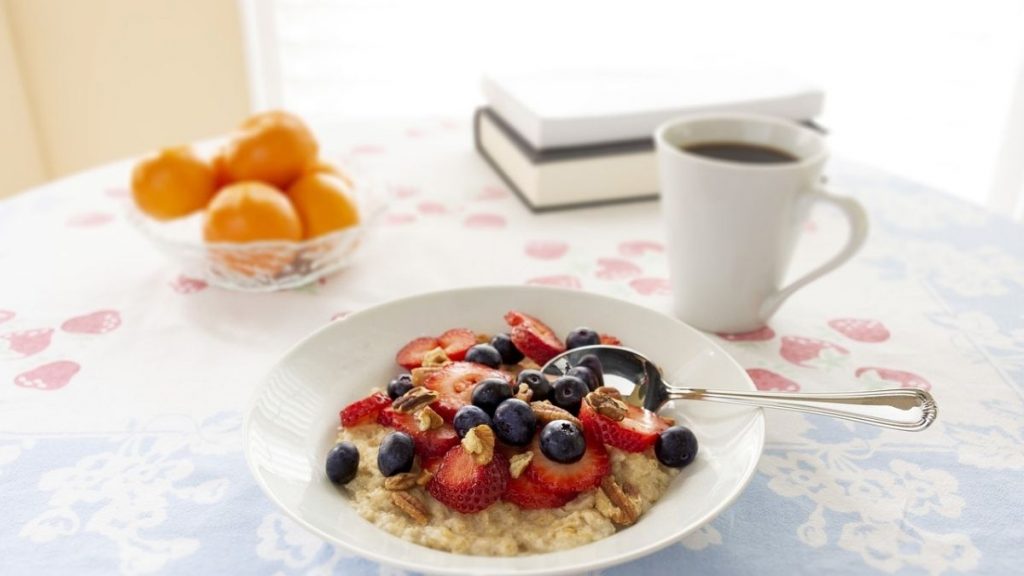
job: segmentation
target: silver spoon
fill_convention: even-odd
[[[930,426],[937,416],[937,408],[933,397],[926,391],[918,389],[890,389],[833,393],[785,393],[779,392],[719,390],[680,387],[665,381],[659,368],[639,352],[623,347],[603,345],[595,345],[572,349],[551,359],[541,370],[547,375],[562,376],[579,363],[581,358],[589,354],[595,355],[601,362],[604,374],[614,376],[625,402],[656,412],[667,402],[673,400],[702,400],[763,407],[817,414],[906,431],[920,431]]]

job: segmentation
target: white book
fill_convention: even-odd
[[[731,66],[688,70],[655,71],[562,70],[485,76],[481,84],[486,105],[508,124],[531,148],[538,150],[650,139],[656,126],[674,117],[687,114],[721,111],[759,113],[800,121],[811,120],[822,112],[824,94],[819,88],[778,71],[756,68]]]

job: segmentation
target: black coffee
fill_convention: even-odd
[[[741,163],[762,164],[774,164],[794,162],[799,159],[784,151],[768,147],[744,143],[715,142],[695,144],[681,147],[684,151],[700,156]]]

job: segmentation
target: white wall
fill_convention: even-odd
[[[6,4],[0,0],[0,128],[0,198],[43,181],[46,171],[43,164],[30,110],[12,40],[10,24]]]

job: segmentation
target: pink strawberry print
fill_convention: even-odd
[[[175,280],[169,283],[172,289],[179,294],[189,294],[205,290],[208,286],[207,282],[201,279],[193,278],[183,275],[179,275]]]
[[[67,385],[73,376],[80,371],[80,365],[74,361],[61,360],[42,365],[15,376],[14,381],[15,386],[49,391],[60,389]]]
[[[54,329],[34,329],[8,333],[0,335],[0,356],[27,357],[45,350],[50,344]]]
[[[540,260],[553,260],[561,258],[568,251],[569,246],[566,242],[550,240],[535,240],[527,243],[525,247],[525,252],[529,257]]]
[[[746,369],[746,372],[759,390],[794,392],[800,391],[800,387],[798,383],[777,373],[769,370],[757,368]]]
[[[381,155],[386,153],[386,149],[380,146],[369,144],[363,144],[354,147],[349,151],[351,155]]]
[[[639,240],[620,243],[617,249],[621,255],[627,257],[636,257],[641,256],[647,252],[658,253],[664,252],[664,245],[657,242],[645,240]]]
[[[414,139],[418,139],[423,137],[427,135],[427,131],[417,128],[410,128],[405,131],[405,135],[409,138]]]
[[[94,212],[90,212],[73,216],[66,221],[67,226],[74,227],[83,227],[81,228],[101,226],[114,220],[114,216],[108,213]]]
[[[4,310],[0,309],[0,324],[1,324],[10,320],[15,317],[15,312],[8,310]]]
[[[443,214],[447,212],[446,207],[441,203],[430,201],[422,202],[416,207],[421,214],[431,214],[435,215],[439,214]]]
[[[574,289],[581,289],[582,286],[579,278],[571,275],[554,275],[550,276],[538,277],[527,280],[525,284],[532,285],[560,287]]]
[[[403,185],[391,185],[389,188],[390,193],[397,198],[409,198],[420,193],[419,189],[413,186]]]
[[[496,186],[485,186],[481,192],[475,197],[478,200],[496,200],[505,198],[509,196],[509,193],[503,188]]]
[[[810,367],[809,362],[820,359],[826,353],[845,355],[849,354],[848,350],[836,344],[827,341],[809,338],[789,336],[784,336],[781,343],[780,355],[789,362],[802,367]]]
[[[500,215],[488,213],[477,213],[469,216],[464,220],[463,225],[468,228],[502,228],[506,226],[506,221],[504,217]]]
[[[766,326],[759,329],[747,332],[730,334],[722,333],[716,334],[720,337],[726,340],[736,342],[759,342],[768,341],[774,338],[776,334],[772,328]]]
[[[595,275],[599,278],[606,280],[624,280],[638,276],[642,273],[642,269],[631,261],[615,258],[600,258],[597,263],[599,267]]]
[[[890,337],[890,333],[886,326],[877,320],[852,318],[839,318],[828,321],[828,325],[833,329],[854,341],[869,343],[877,343],[887,341]]]
[[[66,321],[61,325],[61,329],[66,332],[84,334],[103,334],[114,330],[121,325],[121,318],[120,313],[114,310],[100,310],[89,314],[72,318]]]
[[[662,278],[644,277],[631,280],[629,284],[631,288],[639,294],[644,295],[656,295],[663,296],[672,294],[668,279]]]
[[[410,224],[416,221],[417,217],[413,214],[401,213],[389,213],[384,216],[383,224],[388,225],[401,225]]]
[[[860,367],[855,372],[855,377],[876,380],[880,380],[897,383],[903,388],[917,388],[928,391],[932,388],[931,384],[921,376],[912,372],[888,368],[874,367]]]

